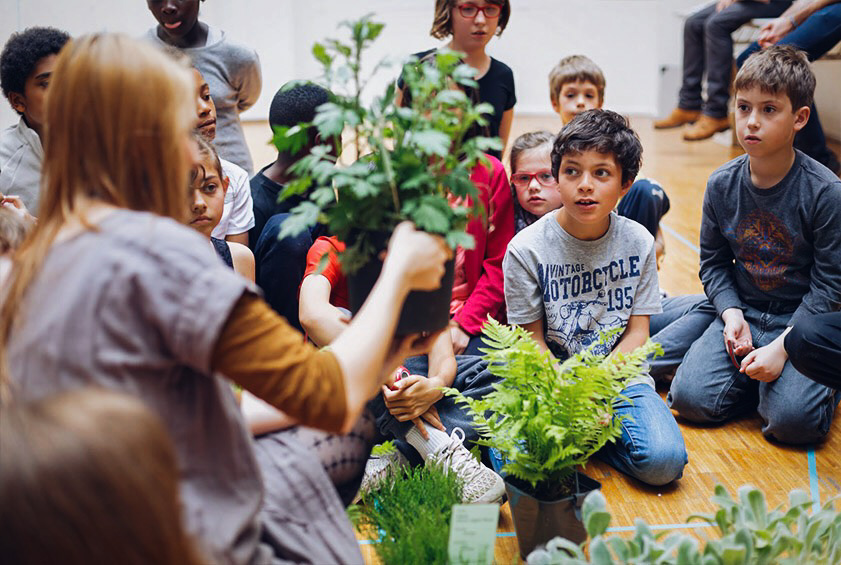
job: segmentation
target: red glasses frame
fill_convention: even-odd
[[[456,6],[461,16],[467,19],[474,19],[478,14],[480,10],[486,19],[497,19],[501,14],[502,6],[494,4],[486,4],[485,6],[481,6],[471,3],[461,4]],[[471,9],[471,8],[477,11],[471,15],[465,13],[465,9]],[[488,13],[490,11],[496,11],[495,15]]]
[[[542,170],[532,173],[520,172],[512,174],[510,178],[511,184],[518,188],[524,188],[529,186],[535,177],[540,185],[546,187],[553,187],[558,185],[558,181],[549,170]],[[548,173],[551,178],[551,182],[547,182],[541,181],[539,175],[544,175]],[[515,176],[520,178],[515,180]]]

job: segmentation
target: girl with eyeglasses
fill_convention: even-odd
[[[485,49],[492,37],[501,35],[507,25],[510,15],[510,4],[508,0],[436,0],[434,17],[430,35],[437,39],[452,38],[446,47],[465,54],[464,61],[477,70],[476,78],[479,83],[479,101],[491,104],[494,109],[493,115],[489,115],[489,136],[502,138],[503,146],[507,143],[513,118],[513,110],[516,100],[513,72],[507,65],[487,54]],[[431,49],[414,55],[421,60],[435,50]],[[501,160],[501,152],[491,151],[488,153]],[[402,78],[397,85],[403,89]]]

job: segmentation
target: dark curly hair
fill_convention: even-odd
[[[20,32],[12,34],[0,54],[0,84],[4,97],[8,97],[12,91],[23,95],[26,81],[34,71],[41,59],[50,55],[57,54],[66,43],[71,39],[69,34],[60,30],[49,27],[32,27]]]
[[[578,154],[588,150],[613,154],[622,172],[622,185],[634,180],[641,166],[642,156],[642,148],[640,140],[624,116],[610,110],[594,109],[579,114],[564,127],[556,138],[551,154],[553,175],[557,178],[563,156],[567,154]]]
[[[330,91],[316,84],[299,82],[292,86],[288,83],[281,87],[275,95],[271,103],[269,113],[269,123],[272,128],[279,126],[291,127],[304,122],[312,122],[315,116],[317,107],[329,101],[330,97]]]

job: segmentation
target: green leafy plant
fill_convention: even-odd
[[[591,538],[588,557],[584,550],[585,544],[577,545],[562,538],[554,538],[544,549],[536,550],[527,558],[530,565],[630,564],[653,563],[667,565],[816,564],[834,565],[841,562],[841,513],[833,508],[837,497],[828,501],[819,511],[809,514],[810,501],[807,493],[801,490],[790,491],[788,508],[778,507],[769,513],[763,492],[751,486],[742,486],[738,492],[738,500],[733,499],[722,485],[717,485],[712,500],[719,507],[715,513],[690,516],[688,520],[704,520],[717,528],[719,537],[707,540],[703,548],[695,538],[681,532],[661,532],[655,535],[643,520],[636,519],[634,536],[628,539],[605,535],[611,519],[602,492],[593,491],[585,499],[582,510],[584,524]]]
[[[449,526],[453,505],[461,503],[462,484],[455,473],[447,474],[436,466],[410,468],[388,475],[378,488],[361,494],[361,503],[349,508],[349,516],[358,528],[369,528],[380,533],[380,538],[374,546],[376,553],[385,564],[430,563],[446,563],[449,535]]]
[[[273,142],[280,151],[297,152],[306,144],[311,127],[316,129],[321,140],[338,140],[347,129],[359,159],[348,167],[337,166],[338,143],[317,145],[290,169],[297,178],[286,186],[280,198],[309,193],[309,198],[296,207],[282,227],[280,237],[301,232],[317,222],[326,224],[329,232],[349,245],[341,258],[344,272],[354,273],[382,248],[383,234],[389,234],[400,221],[410,219],[422,230],[445,236],[450,247],[472,248],[475,242],[464,230],[470,215],[481,214],[470,172],[488,149],[501,149],[500,139],[468,135],[474,124],[486,125],[485,113],[493,112],[490,104],[474,104],[458,86],[476,88],[475,70],[462,62],[458,53],[442,49],[427,63],[410,62],[403,69],[404,87],[411,101],[408,107],[396,106],[396,87],[393,83],[369,104],[363,104],[363,94],[372,77],[389,65],[385,60],[376,65],[371,76],[363,76],[363,55],[385,27],[367,17],[340,25],[350,31],[350,41],[331,39],[315,44],[312,52],[323,68],[323,81],[332,94],[331,100],[318,108],[314,122],[276,130]],[[463,204],[451,206],[448,197]]]
[[[577,354],[559,365],[551,353],[542,351],[526,329],[518,327],[507,327],[489,318],[483,329],[488,348],[482,350],[491,372],[502,380],[494,385],[495,390],[481,399],[468,398],[451,388],[445,392],[467,406],[481,437],[479,444],[497,448],[508,460],[503,468],[504,472],[530,486],[533,495],[544,500],[554,500],[568,493],[568,485],[576,466],[585,464],[593,454],[607,443],[620,435],[620,420],[614,417],[613,401],[618,397],[629,379],[642,373],[647,356],[662,351],[659,345],[650,341],[630,354],[613,353],[610,357],[592,353],[597,344]],[[600,343],[607,343],[615,331],[601,335]]]

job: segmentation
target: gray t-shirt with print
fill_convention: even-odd
[[[662,312],[652,235],[642,225],[611,212],[609,229],[601,238],[591,241],[580,240],[567,233],[558,223],[553,212],[518,233],[510,242],[503,263],[507,313],[509,323],[526,324],[544,318],[544,335],[548,348],[562,361],[598,341],[602,332],[616,328],[626,328],[630,315],[650,315]],[[619,340],[621,331],[606,344],[595,349],[597,353],[608,354]],[[645,376],[630,383],[645,382],[654,385],[649,376]]]
[[[26,294],[6,349],[15,398],[30,401],[61,391],[86,386],[99,386],[137,396],[162,419],[174,440],[181,476],[180,489],[187,529],[200,541],[214,563],[270,562],[272,558],[266,547],[259,544],[262,483],[248,433],[228,383],[210,371],[212,352],[232,308],[243,294],[257,289],[223,264],[202,235],[172,220],[141,212],[114,210],[99,223],[99,231],[87,231],[53,245]]]

